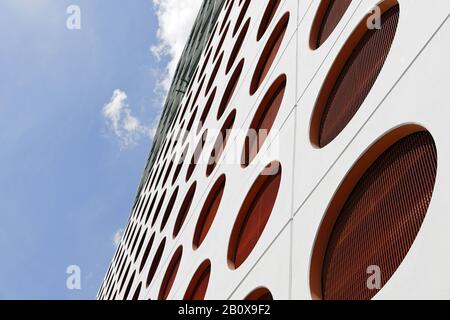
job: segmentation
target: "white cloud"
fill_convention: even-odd
[[[125,92],[120,89],[115,89],[109,103],[105,104],[103,108],[103,115],[111,131],[119,140],[121,148],[126,148],[137,143],[137,142],[142,136],[147,137],[151,137],[151,129],[141,124],[137,118],[133,116],[130,108],[127,102],[127,96]]]
[[[153,0],[156,15],[158,18],[158,35],[159,43],[151,48],[151,52],[159,59],[164,56],[168,57],[169,61],[165,69],[161,82],[162,88],[166,93],[170,87],[177,65],[189,36],[199,10],[203,0]]]
[[[158,21],[158,29],[157,31],[158,43],[150,48],[151,51],[160,62],[165,61],[160,70],[153,70],[156,74],[158,83],[155,89],[156,96],[155,103],[157,107],[155,118],[149,127],[145,126],[140,123],[139,119],[133,116],[130,108],[127,103],[127,97],[126,93],[119,89],[115,90],[111,98],[110,102],[103,107],[103,114],[111,130],[120,142],[121,148],[125,148],[136,143],[139,138],[143,136],[153,139],[156,133],[164,101],[171,84],[177,65],[189,36],[199,10],[203,0],[153,0],[154,11]]]
[[[113,240],[113,242],[115,247],[117,248],[120,244],[120,242],[122,238],[124,230],[123,229],[119,229],[119,231],[118,229],[114,235]]]

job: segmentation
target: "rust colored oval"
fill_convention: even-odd
[[[225,111],[234,93],[238,83],[240,76],[242,72],[245,61],[244,57],[236,67],[232,75],[231,76],[223,95],[221,102],[219,106],[217,116],[217,120],[219,120]]]
[[[174,163],[174,159],[172,159],[169,164],[168,169],[167,167],[165,175],[162,181],[162,186],[164,187],[172,170],[173,165]]]
[[[166,241],[165,237],[161,242],[155,254],[147,276],[146,285],[148,287],[153,279],[158,267],[162,257],[162,255],[164,251]]]
[[[180,208],[175,224],[173,232],[173,236],[174,238],[177,236],[181,229],[188,214],[195,194],[196,188],[196,182],[194,182],[191,186],[186,195]]]
[[[200,132],[208,116],[216,95],[217,87],[215,87],[211,93],[205,105],[198,124],[197,130],[197,134]]]
[[[366,17],[356,29],[339,54],[325,81],[315,106],[311,123],[311,142],[318,147],[324,147],[334,140],[344,129],[358,111],[373,87],[382,69],[394,40],[399,19],[399,6],[395,5],[383,13],[381,17],[381,29],[367,30]]]
[[[281,0],[270,0],[266,8],[257,33],[257,41],[258,41],[262,38],[271,22],[281,2]]]
[[[206,171],[206,175],[209,176],[214,170],[227,144],[231,130],[232,130],[236,116],[236,109],[234,109],[225,121],[220,131],[215,143],[209,159]]]
[[[236,40],[235,44],[229,58],[226,69],[225,74],[227,75],[231,69],[236,60],[237,57],[243,44],[249,28],[251,19],[249,17]]]
[[[273,300],[273,298],[272,293],[266,288],[262,287],[254,290],[245,297],[244,300],[255,301]]]
[[[174,174],[172,181],[172,185],[174,184],[177,179],[184,164],[184,161],[186,157],[189,148],[189,144],[188,144],[183,151],[183,152],[180,156],[177,162],[178,162]]]
[[[201,71],[200,70],[200,75],[203,75],[206,68],[209,63],[209,60],[212,53],[212,48],[210,48],[204,60]]]
[[[227,29],[229,28],[230,22],[228,22],[229,19],[229,17],[231,13],[233,7],[234,1],[232,1],[227,4],[228,7],[223,19],[220,29],[219,33],[223,33],[222,32],[224,29],[226,23],[228,23]],[[225,35],[227,32],[228,31],[224,31]]]
[[[163,204],[165,199],[166,193],[167,190],[164,190],[164,191],[155,210],[151,225],[152,228],[154,226],[156,222]]]
[[[339,23],[346,12],[352,1],[350,0],[322,0],[319,7],[315,18],[313,24],[311,35],[310,43],[310,47],[314,50],[320,47],[328,38],[334,30]]]
[[[371,299],[379,290],[371,290],[367,288],[367,267],[378,266],[382,272],[381,289],[394,274],[411,248],[425,218],[433,193],[437,170],[437,150],[432,136],[426,131],[408,133],[418,129],[407,126],[396,130],[381,139],[356,163],[342,183],[329,206],[319,231],[313,252],[311,270],[311,288],[314,296],[322,299],[363,300]]]
[[[211,44],[213,40],[215,37],[216,33],[218,29],[218,22],[216,22],[214,27],[210,34],[208,42],[206,46],[204,47],[207,48],[211,48],[208,50],[212,50],[212,48]]]
[[[163,279],[158,297],[159,300],[166,300],[169,294],[175,280],[181,261],[183,250],[182,246],[180,246],[176,251],[173,256],[169,264]]]
[[[219,69],[221,67],[224,54],[224,52],[223,51],[220,55],[220,56],[216,63],[212,72],[205,91],[205,96],[208,94],[210,89],[214,83],[215,80]]]
[[[245,140],[241,162],[243,167],[247,167],[256,156],[264,143],[273,125],[283,100],[287,82],[286,76],[283,74],[277,78],[268,90],[256,112],[251,124]]]
[[[228,259],[230,268],[235,269],[239,268],[249,256],[253,250],[261,236],[269,219],[276,201],[281,181],[282,169],[280,163],[275,161],[270,164],[256,180],[247,195],[242,205],[234,224],[230,239],[228,250]]]
[[[150,252],[153,246],[153,244],[155,237],[155,232],[154,232],[151,237],[147,244],[146,248],[143,255],[139,269],[139,272],[141,272],[148,258]]]
[[[230,26],[230,24],[229,22],[220,40],[216,49],[216,51],[214,55],[213,61],[217,61],[216,60],[221,50],[226,37]]]
[[[236,23],[232,34],[233,36],[234,37],[239,29],[242,22],[247,12],[249,6],[251,2],[251,0],[246,0],[242,7],[238,18],[236,21]]]
[[[123,300],[127,300],[128,296],[134,281],[135,275],[136,272],[134,271],[129,281],[125,291],[124,293]]]
[[[200,138],[198,143],[196,149],[195,149],[188,167],[186,175],[186,183],[190,179],[200,159],[201,154],[206,143],[207,136],[208,134],[208,130],[206,129]]]
[[[260,57],[252,78],[250,89],[250,94],[253,95],[257,91],[269,72],[272,65],[276,57],[279,50],[288,26],[290,14],[286,12],[275,27],[271,35],[264,48]]]
[[[153,195],[153,199],[151,203],[151,204],[147,210],[145,215],[145,219],[144,224],[147,224],[148,221],[152,212],[154,205],[155,205],[158,193],[156,193]]]
[[[203,262],[198,268],[191,280],[183,299],[186,300],[204,300],[207,291],[211,270],[211,264],[209,259]]]
[[[134,263],[136,263],[138,257],[139,257],[141,250],[142,247],[147,234],[147,230],[146,229],[144,233],[141,237],[141,239],[136,249],[136,251],[134,257]]]
[[[132,300],[137,300],[139,299],[142,286],[142,282],[140,282],[133,295]]]
[[[169,201],[162,219],[160,228],[160,232],[162,232],[164,229],[166,225],[171,213],[173,209],[173,207],[177,198],[178,192],[178,185],[173,192],[171,197]]]
[[[218,211],[225,187],[226,179],[225,174],[219,177],[209,193],[203,206],[198,219],[195,230],[194,234],[193,243],[193,248],[196,249],[202,244],[208,233]]]

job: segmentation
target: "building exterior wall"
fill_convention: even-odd
[[[450,224],[448,188],[450,155],[449,132],[447,120],[450,115],[448,83],[450,46],[450,2],[444,0],[418,1],[382,1],[380,6],[384,11],[398,3],[400,10],[395,37],[375,82],[354,115],[335,138],[324,147],[317,147],[312,138],[312,119],[331,73],[361,25],[381,1],[375,0],[352,0],[328,36],[318,48],[311,45],[311,34],[324,1],[312,0],[293,0],[265,1],[227,0],[222,8],[211,37],[203,51],[195,74],[186,92],[174,121],[171,125],[134,205],[124,236],[98,294],[99,299],[183,299],[188,289],[205,286],[204,299],[243,299],[256,289],[267,288],[275,299],[311,299],[322,298],[314,278],[316,250],[320,241],[327,242],[320,233],[330,211],[330,205],[357,164],[368,156],[368,166],[377,159],[371,152],[381,146],[377,155],[409,133],[426,130],[433,136],[437,154],[437,170],[430,201],[424,204],[426,214],[415,239],[392,276],[385,280],[374,299],[421,298],[450,298],[450,288],[446,273],[450,268],[450,243],[449,232]],[[240,163],[247,132],[261,118],[273,124],[264,142],[248,166]],[[208,162],[221,128],[231,128],[218,163],[207,171]],[[206,224],[210,226],[200,246],[195,240],[198,221],[204,222],[205,212],[216,212]],[[280,76],[285,78],[281,103],[264,117],[264,104],[277,105],[269,99],[279,94]],[[255,70],[263,74],[259,86],[254,86]],[[208,104],[210,108],[203,124],[198,124]],[[196,150],[201,151],[195,164],[189,164]],[[266,14],[268,5],[275,4],[273,16]],[[238,238],[244,239],[236,249],[233,243]],[[231,92],[228,103],[220,103]],[[245,217],[247,212],[256,212],[255,216]],[[266,32],[260,25],[268,21]],[[244,225],[240,233],[235,225]],[[206,136],[204,147],[199,141]],[[281,178],[266,178],[279,174]]]

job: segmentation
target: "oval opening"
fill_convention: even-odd
[[[367,288],[368,268],[377,266],[382,273],[381,289],[394,274],[411,248],[425,218],[432,197],[437,171],[437,153],[435,144],[431,135],[421,127],[409,125],[392,131],[376,142],[356,163],[343,180],[328,207],[316,238],[311,261],[310,275],[311,293],[315,299],[366,300],[371,298],[380,290]]]
[[[212,48],[210,48],[204,60],[201,71],[200,72],[201,75],[203,75],[206,68],[209,62],[210,57],[212,53]]]
[[[220,176],[211,189],[201,210],[196,226],[194,234],[193,243],[193,247],[195,251],[202,244],[208,233],[211,227],[216,215],[217,211],[218,211],[225,187],[226,179],[225,175]]]
[[[187,144],[185,148],[179,158],[177,162],[177,167],[176,167],[172,181],[172,184],[173,186],[178,177],[182,168],[185,159],[189,148],[189,144]]]
[[[273,300],[273,297],[271,293],[267,288],[262,287],[256,289],[247,295],[244,299],[244,300],[255,301]]]
[[[155,205],[158,193],[155,193],[153,196],[153,198],[151,204],[146,212],[146,216],[144,224],[148,224],[147,223],[149,219],[154,206]]]
[[[234,109],[225,121],[223,126],[220,131],[215,143],[209,159],[206,171],[206,175],[209,177],[214,170],[221,157],[229,139],[230,134],[233,127],[236,116],[236,109]]]
[[[274,161],[266,167],[256,180],[247,195],[242,205],[234,224],[230,239],[228,250],[228,261],[230,269],[237,269],[244,263],[253,250],[261,236],[269,219],[276,201],[281,181],[282,168],[280,162]]]
[[[134,281],[135,275],[135,271],[134,271],[131,277],[130,278],[130,279],[126,288],[123,298],[123,300],[127,300],[129,294]]]
[[[270,132],[279,110],[283,100],[287,81],[286,76],[283,74],[277,78],[268,90],[256,112],[246,136],[241,160],[242,167],[247,167],[257,155]]]
[[[214,38],[215,40],[215,35],[218,28],[218,22],[216,22],[212,31],[211,32],[207,45],[206,44],[205,48],[210,48],[210,50],[212,50],[212,46],[211,45]]]
[[[165,189],[162,195],[154,213],[153,219],[151,225],[152,228],[155,224],[159,215],[160,211],[165,199],[166,194],[166,190]]]
[[[192,87],[194,82],[195,82],[197,75],[198,73],[199,75],[199,66],[197,66],[193,74],[192,75],[190,82],[185,92],[190,92],[190,91]]]
[[[160,231],[161,232],[163,231],[166,225],[171,213],[173,209],[173,207],[177,198],[178,192],[178,187],[176,187],[172,194],[172,195],[169,201],[166,209],[161,222]]]
[[[122,279],[121,286],[120,284],[119,292],[121,292],[125,284],[125,282],[127,278],[131,267],[131,263],[128,263],[128,266],[126,270]],[[125,261],[124,262],[125,264]],[[119,278],[120,280],[120,277]]]
[[[229,22],[221,38],[219,43],[218,44],[216,51],[214,55],[214,57],[213,61],[216,61],[217,57],[218,57],[219,53],[221,50],[226,37],[230,26],[230,24]]]
[[[237,39],[236,40],[235,44],[229,58],[227,65],[225,74],[227,75],[231,69],[235,62],[244,41],[250,25],[251,18],[248,18]]]
[[[356,114],[370,92],[380,73],[387,58],[395,36],[399,18],[399,5],[392,1],[385,1],[380,4],[381,13],[381,29],[368,29],[367,24],[370,15],[366,16],[352,34],[337,57],[326,78],[316,102],[311,122],[310,137],[312,144],[319,148],[325,147],[338,136]]]
[[[149,254],[152,248],[155,237],[155,232],[154,232],[147,244],[146,248],[143,255],[139,269],[139,272],[141,272],[144,266],[147,261]]]
[[[141,232],[142,226],[140,226],[138,230],[132,239],[134,239],[133,243],[130,248],[130,254],[132,254],[135,248]]]
[[[259,41],[263,36],[267,30],[281,2],[281,0],[270,0],[266,8],[259,27],[257,35],[257,41]]]
[[[249,6],[251,2],[251,0],[246,0],[242,7],[238,18],[236,21],[236,23],[232,34],[233,36],[234,37],[239,29],[242,22],[247,12]]]
[[[222,116],[228,106],[229,103],[233,95],[242,72],[245,61],[244,57],[236,67],[231,77],[225,90],[221,101],[218,110],[217,116],[217,120],[219,120]]]
[[[162,186],[165,186],[166,183],[170,174],[174,163],[174,159],[173,158],[170,162],[165,174],[165,175],[162,181]]]
[[[180,264],[182,256],[183,250],[182,246],[180,246],[176,251],[173,256],[169,264],[164,277],[161,285],[160,290],[158,297],[159,300],[166,300],[169,294],[176,277]]]
[[[226,6],[227,6],[227,10],[224,16],[220,29],[219,33],[222,33],[223,30],[225,25],[228,20],[231,13],[233,7],[234,1],[230,1]],[[230,23],[229,21],[228,26]],[[226,34],[226,31],[225,32]]]
[[[209,259],[203,262],[198,268],[191,280],[184,296],[183,300],[203,300],[206,294],[210,276],[211,270],[211,264]]]
[[[132,300],[139,300],[139,298],[142,286],[142,282],[140,282],[133,295]]]
[[[184,105],[185,106],[181,106],[180,109],[181,110],[179,118],[178,123],[181,124],[184,118],[184,116],[187,110],[189,103],[190,105],[190,100],[192,97],[192,90],[189,94],[187,99]]]
[[[180,208],[174,227],[173,234],[173,238],[177,237],[177,236],[181,229],[187,216],[194,197],[196,189],[196,182],[193,182],[193,183],[187,193]]]
[[[214,67],[213,72],[212,70],[211,75],[205,91],[205,96],[208,94],[210,89],[214,83],[216,77],[219,69],[221,67],[224,54],[224,52],[222,52]]]
[[[192,114],[184,135],[183,139],[182,140],[182,144],[184,144],[186,140],[189,135],[193,136],[195,135],[194,132],[191,132],[192,126],[195,120],[197,113],[197,109],[196,107]]]
[[[205,74],[202,79],[198,87],[195,95],[193,100],[192,101],[190,109],[191,112],[192,110],[196,104],[201,92],[203,88],[203,86],[206,80],[206,74]]]
[[[190,179],[200,159],[201,154],[206,143],[207,135],[208,135],[208,131],[209,130],[205,129],[204,133],[203,133],[191,158],[191,160],[188,167],[186,175],[186,183]]]
[[[147,234],[147,230],[146,229],[144,233],[141,237],[141,239],[137,247],[134,258],[134,262],[136,262],[138,257],[139,257],[141,250],[142,247]]]
[[[148,287],[152,281],[156,272],[162,257],[162,255],[164,251],[166,241],[165,237],[161,242],[155,254],[151,265],[147,276],[146,285]]]
[[[250,89],[250,95],[253,95],[257,91],[269,72],[272,65],[276,57],[279,50],[288,26],[290,15],[287,11],[280,20],[276,26],[265,46],[260,57],[252,78]]]
[[[339,23],[346,12],[352,1],[350,0],[322,0],[320,4],[313,23],[311,31],[310,40],[310,47],[313,51],[318,48],[325,42],[335,29]]]
[[[217,87],[215,87],[211,93],[205,106],[199,121],[197,129],[197,134],[200,132],[208,116],[216,95]]]

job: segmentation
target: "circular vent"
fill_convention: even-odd
[[[208,286],[211,270],[211,265],[210,260],[206,260],[199,266],[192,279],[184,296],[183,300],[204,300]]]
[[[236,109],[233,109],[225,121],[217,137],[212,150],[209,158],[207,167],[206,172],[208,178],[214,170],[220,159],[224,151],[230,136],[235,121],[236,115]]]
[[[269,72],[276,58],[287,30],[290,18],[290,13],[286,12],[276,25],[263,50],[261,54],[256,67],[251,81],[250,90],[250,95],[254,95],[261,85],[265,79]]]
[[[311,281],[313,295],[325,299],[354,300],[370,299],[380,290],[367,284],[378,277],[379,288],[385,285],[400,265],[410,249],[419,231],[428,209],[431,200],[435,182],[437,167],[437,152],[432,136],[426,131],[411,133],[405,136],[403,129],[383,138],[362,157],[350,172],[339,189],[330,205],[319,232],[313,253]],[[404,137],[398,140],[399,132],[403,131]],[[387,141],[398,141],[393,144]],[[370,280],[371,275],[376,278]]]
[[[283,101],[286,87],[287,79],[285,74],[283,74],[277,78],[268,90],[256,112],[252,121],[245,140],[241,160],[242,167],[247,167],[256,156],[260,150],[271,130]]]
[[[231,235],[228,250],[228,259],[230,268],[235,269],[240,267],[252,252],[263,232],[269,219],[276,201],[281,181],[282,168],[280,162],[271,162],[256,180],[247,195],[242,205],[235,222]]]
[[[158,297],[159,300],[166,300],[169,294],[175,280],[181,261],[183,250],[182,246],[180,246],[176,251],[173,256],[170,262],[163,279],[160,289]]]
[[[191,206],[195,193],[197,184],[195,180],[191,186],[186,195],[182,203],[175,223],[173,231],[173,238],[177,237],[177,236],[181,229],[187,216]]]
[[[267,288],[262,287],[254,290],[245,297],[244,300],[258,301],[269,300],[273,300],[273,297],[271,293]]]
[[[165,237],[161,242],[153,258],[153,260],[148,273],[146,283],[147,287],[149,286],[152,281],[154,277],[162,257],[162,255],[164,251],[166,241]]]
[[[270,0],[268,3],[263,16],[258,30],[257,37],[257,41],[258,41],[262,38],[269,26],[281,2],[281,0]]]
[[[216,182],[209,193],[203,206],[198,219],[195,230],[193,241],[193,247],[195,250],[202,244],[208,233],[212,225],[220,205],[221,200],[224,192],[225,187],[226,179],[225,175],[221,175]]]
[[[313,144],[321,148],[327,145],[336,138],[352,119],[359,109],[370,92],[378,77],[386,60],[395,36],[399,18],[399,6],[395,5],[381,15],[381,28],[369,30],[367,26],[367,18],[364,19],[341,50],[325,81],[315,107],[311,125],[311,140]],[[386,1],[382,3],[387,5]]]
[[[351,0],[322,0],[316,15],[312,28],[310,45],[312,49],[316,49],[320,47],[328,38],[341,20],[351,3]]]

